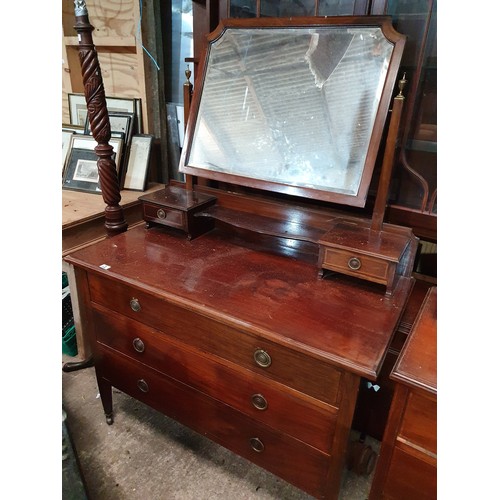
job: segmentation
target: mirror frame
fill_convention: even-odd
[[[231,19],[222,20],[214,31],[207,36],[203,59],[200,65],[200,72],[196,77],[194,93],[185,135],[186,139],[180,160],[179,171],[189,175],[283,194],[359,207],[365,206],[374,168],[376,162],[399,67],[406,39],[406,36],[396,31],[389,16],[340,16],[330,17],[265,18]],[[369,143],[358,192],[354,195],[319,189],[269,181],[255,178],[225,173],[198,167],[187,163],[190,156],[204,86],[211,47],[224,33],[229,28],[233,29],[300,28],[313,28],[327,26],[366,27],[378,27],[387,40],[394,46],[389,63],[384,84],[370,137]]]

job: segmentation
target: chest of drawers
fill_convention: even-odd
[[[332,281],[318,279],[315,262],[308,262],[234,244],[216,230],[191,241],[179,234],[169,234],[160,228],[145,229],[138,227],[70,255],[66,258],[75,268],[82,320],[91,342],[98,384],[108,424],[113,422],[111,387],[115,387],[184,424],[318,498],[336,498],[340,487],[342,470],[360,377],[376,379],[412,282],[402,277],[394,294],[389,298],[369,284],[352,284],[348,278]]]
[[[395,392],[383,440],[379,459],[370,494],[370,500],[386,499],[431,500],[437,498],[437,366],[436,351],[437,288],[433,287],[428,291],[411,332],[391,373],[391,377],[396,383]]]

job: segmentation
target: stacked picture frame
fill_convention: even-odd
[[[74,134],[71,139],[65,167],[63,174],[63,188],[82,191],[101,193],[97,163],[98,158],[95,149],[97,142],[89,135],[84,135]],[[109,142],[114,151],[113,158],[117,167],[117,173],[120,174],[119,166],[121,161],[123,146],[123,139],[118,137],[112,137]]]
[[[106,97],[111,130],[111,138],[109,142],[115,152],[113,156],[121,189],[144,191],[147,185],[147,178],[154,139],[153,135],[143,133],[142,123],[141,100],[136,98],[128,98]],[[95,193],[101,193],[97,164],[98,157],[94,150],[98,143],[93,139],[88,117],[86,101],[84,94],[68,94],[71,124],[62,124],[62,188]]]

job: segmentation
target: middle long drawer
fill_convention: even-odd
[[[101,343],[187,385],[191,386],[273,428],[296,438],[326,453],[330,453],[338,409],[323,402],[248,370],[228,362],[221,363],[220,359],[199,351],[170,337],[164,333],[98,305],[94,305],[93,312],[96,330],[96,340]]]

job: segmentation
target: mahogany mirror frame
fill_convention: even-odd
[[[198,177],[280,193],[312,199],[359,207],[365,206],[369,189],[387,118],[406,38],[395,30],[390,16],[340,16],[336,17],[259,18],[222,20],[214,31],[208,35],[200,67],[200,71],[197,77],[186,130],[186,140],[180,160],[179,171],[194,178]],[[211,48],[222,36],[227,29],[305,28],[319,28],[328,26],[363,27],[378,27],[387,40],[393,45],[384,83],[374,121],[358,191],[355,195],[283,183],[238,175],[201,168],[189,163],[202,97]]]

